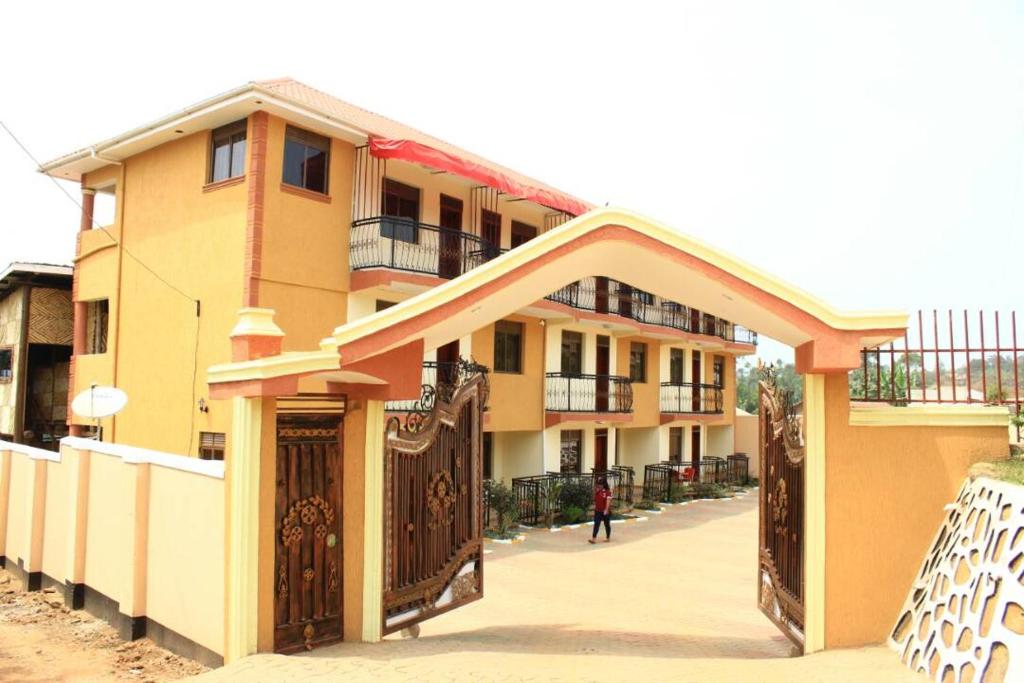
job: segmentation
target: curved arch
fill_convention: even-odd
[[[908,315],[899,311],[845,312],[780,279],[729,254],[653,220],[623,209],[599,208],[570,221],[461,276],[378,313],[337,327],[320,345],[320,359],[338,352],[341,361],[311,363],[312,354],[295,354],[294,362],[278,362],[271,376],[281,376],[291,365],[297,373],[315,370],[342,370],[358,362],[363,367],[380,355],[416,342],[429,349],[459,338],[530,305],[563,286],[587,276],[607,276],[671,300],[682,301],[698,309],[741,324],[796,348],[798,369],[804,372],[826,372],[858,367],[860,347],[875,345],[904,334]],[[211,381],[239,379],[240,364],[211,368]]]

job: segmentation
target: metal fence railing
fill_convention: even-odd
[[[512,483],[520,523],[527,525],[553,523],[562,512],[563,506],[562,492],[566,484],[581,486],[592,492],[602,478],[607,480],[613,492],[613,508],[621,510],[630,508],[634,505],[635,472],[631,466],[614,466],[607,470],[595,470],[588,473],[573,473],[551,472],[545,474],[513,478]]]
[[[696,484],[744,485],[749,482],[749,458],[744,454],[734,454],[724,458],[713,456],[706,456],[695,463],[690,461],[676,461],[645,465],[642,495],[644,500],[655,502],[671,502],[695,493]]]
[[[1024,331],[1019,330],[1015,311],[1006,316],[997,311],[990,314],[947,310],[944,315],[933,309],[928,317],[920,310],[902,338],[881,346],[861,351],[861,367],[849,373],[849,395],[852,400],[889,403],[894,405],[923,404],[977,404],[1005,406],[1012,415],[1020,415],[1024,405]],[[1021,427],[1016,426],[1016,439],[1021,440]]]

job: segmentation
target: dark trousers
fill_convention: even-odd
[[[595,511],[592,538],[596,538],[598,534],[600,526],[603,520],[606,533],[606,538],[610,538],[611,530],[610,521],[610,513]]]

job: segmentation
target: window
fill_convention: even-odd
[[[380,236],[411,243],[418,243],[418,223],[420,215],[420,189],[389,179],[383,179],[382,200],[383,217],[380,224]]]
[[[9,347],[5,348],[0,348],[0,383],[5,382],[10,382],[13,377],[13,349]]]
[[[494,366],[495,372],[522,373],[522,351],[523,323],[502,320],[495,323],[494,340]]]
[[[398,302],[393,302],[377,299],[375,303],[375,311],[379,312],[395,305]]]
[[[101,354],[106,353],[107,347],[109,308],[109,303],[107,299],[87,302],[87,323],[86,354]]]
[[[669,431],[669,462],[681,462],[683,458],[684,430],[682,427],[671,427]]]
[[[630,380],[634,382],[640,382],[642,383],[647,381],[647,343],[631,342],[630,347]]]
[[[684,350],[673,348],[670,351],[670,382],[674,385],[680,385],[683,383],[684,369]]]
[[[564,473],[582,473],[582,430],[563,430],[561,433],[560,456],[560,471]]]
[[[562,330],[561,353],[561,372],[565,375],[582,375],[583,337],[581,333]]]
[[[511,247],[514,248],[524,243],[537,236],[538,232],[537,228],[517,221],[511,221]]]
[[[713,359],[713,380],[715,387],[724,388],[725,362],[724,357],[715,355]]]
[[[208,182],[215,182],[243,175],[245,167],[246,141],[246,131],[247,121],[243,120],[212,130],[211,144],[210,167],[208,177]]]
[[[483,479],[490,480],[493,476],[493,432],[484,432],[483,437]]]
[[[328,185],[328,171],[330,147],[330,139],[289,125],[286,130],[282,180],[285,184],[327,195]]]
[[[204,432],[200,432],[199,457],[205,460],[224,460],[224,455],[226,438],[224,433]]]

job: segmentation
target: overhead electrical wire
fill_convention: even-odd
[[[195,305],[196,324],[193,354],[192,397],[190,415],[190,424],[188,444],[186,453],[191,455],[195,426],[195,414],[196,392],[195,387],[198,370],[199,329],[201,309],[201,302],[170,282],[128,249],[126,245],[111,233],[106,227],[99,224],[91,212],[89,218],[94,228],[103,232],[114,244],[119,246],[123,252],[160,282],[170,289]],[[38,168],[43,167],[40,162],[4,122],[0,119],[0,125],[15,143]],[[74,204],[84,213],[85,210],[81,203],[62,185],[52,176],[48,174],[43,174]]]

